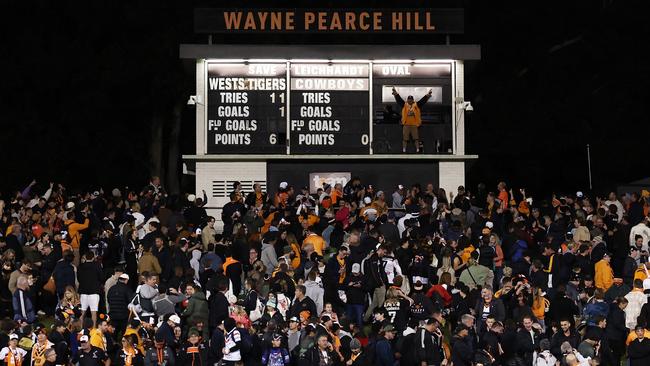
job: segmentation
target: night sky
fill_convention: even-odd
[[[450,1],[436,2],[435,6],[465,7],[465,35],[451,36],[451,42],[481,44],[483,60],[466,64],[466,100],[471,100],[475,110],[467,119],[467,152],[481,157],[468,168],[467,186],[485,182],[491,190],[499,180],[542,194],[588,189],[586,144],[591,144],[594,189],[600,191],[650,175],[646,140],[650,132],[646,110],[650,75],[647,60],[639,56],[649,45],[650,23],[643,12],[625,1],[527,2]],[[175,109],[182,119],[180,150],[183,155],[195,152],[194,110],[184,104],[194,89],[194,61],[178,59],[179,43],[207,43],[207,36],[193,34],[193,7],[226,7],[234,2],[162,2],[146,1],[103,4],[26,3],[6,12],[5,42],[1,46],[5,66],[2,81],[0,151],[3,157],[0,192],[5,193],[26,186],[33,177],[39,180],[41,189],[49,179],[76,188],[127,186],[140,188],[146,181],[152,167],[148,157],[154,130],[162,130],[163,169],[167,167],[170,128]],[[215,35],[213,43],[364,43],[431,44],[444,42],[444,38],[432,36],[293,36],[271,35],[261,36]],[[432,6],[431,2],[398,2],[402,6]],[[398,7],[396,3],[368,3],[368,7]],[[321,7],[341,7],[342,2],[320,2]],[[269,2],[246,2],[246,6],[269,6]],[[295,1],[275,4],[279,6],[300,6]],[[179,155],[172,162],[180,165]]]

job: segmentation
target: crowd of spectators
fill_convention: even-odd
[[[491,189],[481,184],[472,192],[462,187],[448,193],[432,184],[376,188],[356,177],[344,185],[325,185],[316,192],[283,182],[267,193],[257,185],[248,193],[236,182],[217,220],[206,212],[207,194],[168,195],[156,176],[140,192],[122,189],[69,192],[60,183],[39,187],[37,182],[0,200],[0,248],[2,271],[0,285],[0,362],[7,366],[110,366],[296,365],[301,366],[353,365],[459,365],[619,365],[625,360],[631,366],[650,365],[650,264],[648,253],[649,191],[601,196],[591,192],[531,198],[524,189],[512,190],[502,181]]]

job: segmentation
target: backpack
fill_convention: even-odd
[[[253,344],[252,337],[248,331],[246,329],[242,328],[237,328],[240,334],[241,338],[241,344],[240,349],[241,355],[243,360],[245,356],[248,356],[253,349]]]
[[[153,310],[157,316],[161,316],[166,315],[164,312],[165,308],[165,304],[168,304],[172,306],[172,309],[174,304],[170,301],[167,294],[159,294],[151,300]]]
[[[376,355],[377,341],[373,341],[369,343],[368,344],[365,349],[366,359],[368,365],[375,365],[377,356]]]
[[[261,301],[259,295],[260,294],[257,294],[256,299],[256,304],[255,308],[251,311],[249,315],[249,320],[250,318],[251,322],[255,322],[261,318],[265,312],[265,306]]]

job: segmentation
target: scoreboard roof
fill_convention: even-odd
[[[481,52],[480,45],[353,45],[349,44],[341,45],[326,44],[318,45],[252,45],[230,44],[180,44],[180,57],[186,59],[256,59],[260,58],[267,59],[312,59],[335,60],[391,60],[396,59],[421,60],[425,59],[472,60],[480,60]]]

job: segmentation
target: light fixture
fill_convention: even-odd
[[[464,111],[471,112],[474,110],[473,107],[469,101],[465,101],[463,97],[456,97],[455,102],[459,111]]]
[[[187,103],[187,105],[203,105],[202,97],[199,95],[200,96],[195,95],[191,95],[188,100]]]

